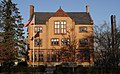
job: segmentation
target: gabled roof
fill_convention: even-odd
[[[68,16],[61,8],[61,6],[53,15],[52,17],[68,17]]]
[[[64,12],[60,7],[60,10],[59,8],[57,12],[34,12],[35,16],[35,24],[46,24],[46,21],[51,17],[69,17],[74,20],[76,25],[81,24],[93,25],[93,21],[89,13],[85,12]]]

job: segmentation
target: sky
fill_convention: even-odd
[[[19,8],[19,10],[23,18],[23,23],[27,22],[29,19],[29,15],[30,5],[34,5],[35,10],[33,11],[38,12],[55,12],[59,9],[60,5],[64,11],[67,12],[85,12],[86,10],[86,5],[88,4],[89,6],[90,14],[93,20],[95,25],[99,25],[103,23],[105,22],[103,21],[106,21],[110,23],[110,16],[112,15],[116,15],[116,20],[119,25],[120,25],[119,22],[120,24],[120,0],[12,0],[12,2],[17,4],[17,8]],[[25,27],[25,31],[26,33],[26,29]]]

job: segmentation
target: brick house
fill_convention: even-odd
[[[64,62],[71,62],[68,60],[64,60],[67,59],[62,56],[62,50],[61,48],[65,46],[70,44],[70,39],[68,34],[69,32],[73,39],[74,37],[76,41],[76,48],[74,52],[74,62],[75,62],[79,65],[93,65],[93,54],[94,50],[93,41],[93,28],[94,26],[92,18],[91,18],[88,6],[86,6],[86,12],[65,12],[61,7],[55,12],[34,12],[34,6],[32,5],[30,5],[30,17],[33,17],[34,22],[33,24],[28,26],[28,45],[29,51],[28,49],[29,55],[28,53],[29,58],[28,63],[30,65],[46,65],[44,64],[51,65],[55,65],[60,64]]]

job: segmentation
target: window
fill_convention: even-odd
[[[53,51],[52,54],[52,62],[56,62],[57,57],[55,51]]]
[[[61,24],[61,33],[64,34],[66,33],[66,21],[62,21]]]
[[[59,21],[55,21],[54,24],[55,34],[59,34],[60,32],[60,22]]]
[[[70,44],[70,40],[67,38],[63,38],[61,41],[61,45],[65,46],[63,45],[69,45]]]
[[[37,61],[37,52],[35,50],[34,55],[33,57],[33,50],[32,52],[31,59],[33,59],[30,61],[34,61],[33,60],[36,61]],[[34,60],[33,58],[34,56]]]
[[[60,62],[61,58],[61,51],[58,51],[58,62]]]
[[[50,52],[48,50],[47,55],[47,61],[50,62]]]
[[[66,32],[66,21],[55,21],[54,24],[54,33],[57,34],[62,34],[60,33],[65,34]]]
[[[79,27],[79,32],[87,32],[87,27]]]
[[[43,58],[45,57],[43,56],[44,52],[43,51],[39,51],[38,54],[38,61],[43,62],[45,60]]]
[[[42,27],[35,27],[34,30],[35,33],[40,32],[38,33],[42,33]]]
[[[33,51],[30,53],[32,54],[31,57],[31,61],[33,61]]]
[[[39,47],[42,46],[42,39],[36,38],[34,41],[34,45],[35,47]]]
[[[84,39],[79,40],[79,44],[82,48],[83,47],[88,45],[88,41],[87,38],[82,38]]]
[[[78,59],[82,62],[89,62],[90,60],[90,52],[87,48],[86,50],[83,50],[79,52],[79,54]]]
[[[34,55],[35,59],[33,60],[37,61],[37,52],[35,52]]]
[[[51,45],[53,45],[58,46],[59,44],[59,39],[58,38],[55,38],[51,39]]]

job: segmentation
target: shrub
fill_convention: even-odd
[[[28,67],[28,65],[26,61],[24,62],[19,62],[17,66],[21,66]]]

